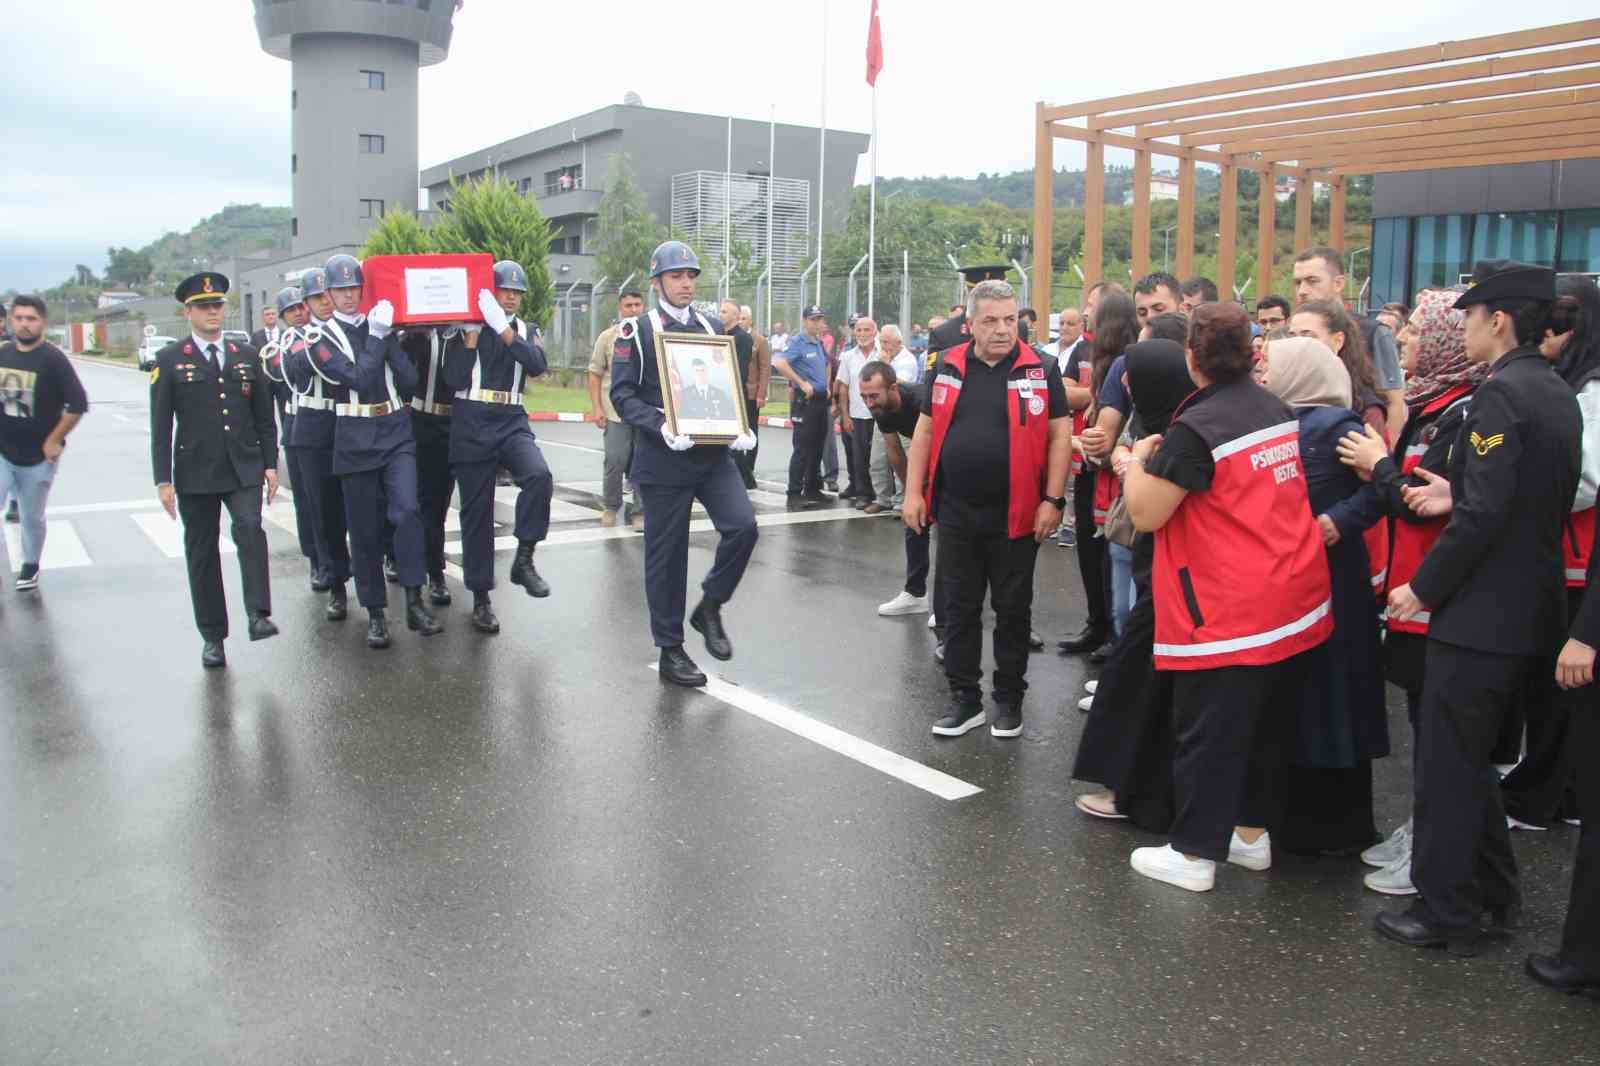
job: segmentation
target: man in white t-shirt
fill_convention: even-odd
[[[870,411],[861,396],[859,374],[865,363],[878,359],[877,344],[878,329],[873,319],[862,316],[853,325],[853,344],[842,352],[834,384],[835,407],[851,453],[849,491],[841,496],[851,498],[853,507],[875,514],[886,509],[876,498],[869,471],[875,429]]]
[[[878,351],[875,358],[891,365],[897,382],[907,388],[915,388],[921,377],[921,360],[905,346],[902,334],[895,324],[887,324],[880,330],[878,338]],[[898,512],[903,498],[903,485],[898,482],[891,468],[886,447],[879,447],[871,454],[869,467],[877,504],[882,508]]]

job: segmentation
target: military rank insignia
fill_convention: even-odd
[[[160,371],[160,367],[158,363],[151,371],[149,381],[151,385],[156,384],[159,379]]]
[[[1469,441],[1478,456],[1485,457],[1490,451],[1504,443],[1504,433],[1498,434],[1487,437],[1482,437],[1475,431],[1470,434]]]

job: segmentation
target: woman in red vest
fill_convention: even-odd
[[[1290,409],[1250,378],[1253,357],[1249,317],[1238,304],[1215,303],[1195,309],[1186,354],[1198,391],[1180,407],[1165,437],[1146,437],[1135,445],[1123,485],[1129,514],[1137,529],[1157,533],[1152,585],[1156,612],[1155,659],[1158,670],[1172,671],[1175,739],[1173,774],[1176,809],[1169,845],[1134,850],[1132,868],[1146,876],[1196,892],[1212,889],[1219,860],[1261,871],[1272,865],[1267,826],[1278,817],[1297,702],[1304,679],[1304,652],[1325,642],[1332,630],[1329,569],[1300,466],[1298,425]]]

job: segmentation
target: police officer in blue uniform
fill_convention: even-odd
[[[332,257],[323,269],[336,314],[325,336],[316,344],[294,348],[287,363],[292,379],[303,380],[308,371],[321,381],[348,390],[348,399],[337,406],[332,471],[340,477],[351,544],[351,565],[359,601],[370,615],[366,644],[375,650],[391,646],[386,614],[387,587],[383,569],[385,517],[394,526],[396,554],[405,595],[407,626],[427,637],[443,631],[420,596],[424,580],[422,531],[417,501],[416,455],[408,409],[399,394],[415,387],[415,370],[392,335],[393,307],[380,300],[369,319],[358,314],[363,280],[359,260],[342,254]]]
[[[295,394],[295,417],[289,444],[298,455],[305,482],[296,484],[296,508],[310,511],[322,571],[319,582],[331,593],[325,613],[330,621],[342,621],[348,616],[345,584],[351,575],[342,485],[332,471],[336,405],[348,401],[348,389],[331,384],[311,371],[307,362],[297,375],[286,350],[284,364],[285,374]],[[315,268],[302,274],[299,285],[311,317],[306,328],[312,339],[333,328],[334,309],[323,268]]]
[[[427,327],[403,330],[399,343],[415,369],[417,381],[410,403],[412,427],[417,449],[418,499],[423,529],[429,600],[435,606],[448,606],[453,599],[444,581],[444,534],[449,505],[455,486],[449,455],[452,418],[452,395],[443,382],[443,358],[447,344],[457,330]]]
[[[274,300],[277,322],[272,328],[259,331],[255,338],[261,342],[257,346],[264,372],[269,381],[281,427],[280,438],[292,488],[297,495],[310,493],[315,478],[301,469],[303,451],[292,444],[295,394],[282,370],[283,344],[295,329],[303,328],[311,315],[299,288],[287,287],[278,292]],[[321,540],[313,518],[315,511],[312,506],[296,506],[296,531],[302,554],[309,561],[311,589],[316,592],[328,591],[329,583],[318,545]]]
[[[708,652],[720,661],[732,658],[732,648],[721,618],[721,607],[732,598],[752,554],[758,535],[755,513],[727,446],[697,445],[690,438],[673,434],[667,426],[654,339],[657,332],[723,333],[721,322],[696,311],[691,304],[700,267],[692,249],[677,240],[658,245],[651,257],[650,274],[660,302],[656,309],[621,323],[613,353],[611,399],[620,418],[638,429],[631,472],[645,509],[645,578],[653,641],[660,650],[660,675],[664,681],[691,687],[705,685],[707,678],[683,650],[690,512],[696,498],[704,507],[720,536],[713,566],[702,585],[703,597],[690,616],[690,624],[703,634]],[[746,452],[755,446],[755,436],[747,430],[730,447]]]
[[[469,328],[447,345],[443,370],[444,382],[453,391],[449,459],[460,490],[464,583],[474,594],[472,625],[481,632],[494,633],[500,629],[488,595],[494,587],[494,495],[497,468],[505,467],[520,490],[515,509],[515,533],[518,543],[509,579],[534,597],[548,597],[551,589],[534,566],[534,549],[548,534],[554,480],[529,425],[522,399],[524,378],[543,374],[548,364],[537,329],[516,316],[529,285],[523,266],[508,260],[494,264],[494,293],[480,289],[477,304],[486,329]]]

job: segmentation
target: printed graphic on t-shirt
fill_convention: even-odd
[[[29,418],[33,417],[36,376],[36,372],[7,368],[0,368],[0,412],[8,417]]]

